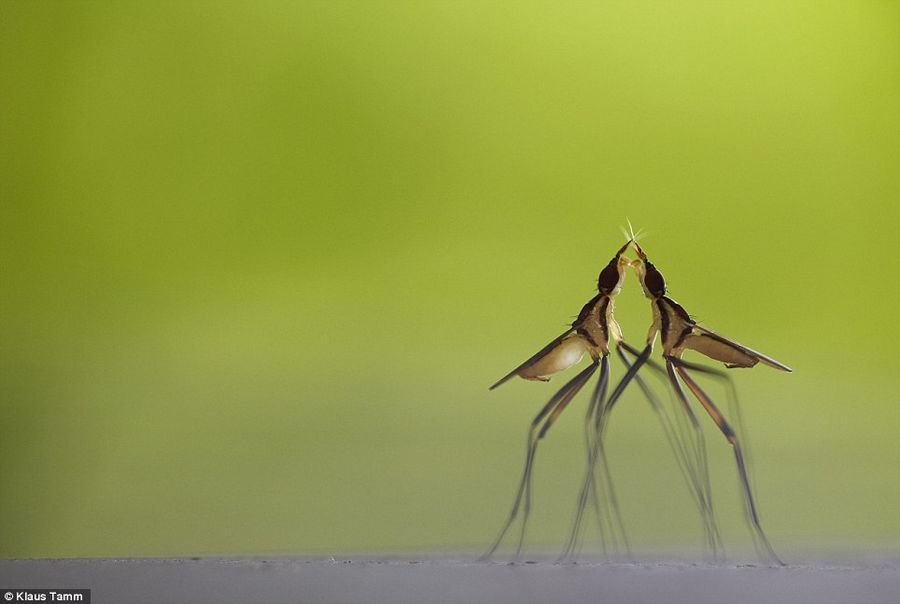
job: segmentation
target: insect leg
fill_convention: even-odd
[[[647,362],[652,351],[652,346],[648,344],[638,356],[634,363],[628,370],[611,394],[609,399],[598,417],[596,423],[599,429],[605,420],[605,416],[617,402],[627,386],[643,365]]]
[[[609,507],[612,511],[612,515],[617,522],[614,526],[608,517],[611,540],[613,548],[618,548],[618,541],[616,537],[616,528],[618,528],[622,543],[625,548],[626,555],[630,560],[631,556],[631,550],[621,513],[616,493],[604,448],[602,429],[605,426],[601,426],[601,433],[596,435],[595,450],[596,452],[594,462],[596,467],[596,461],[599,460],[601,464],[600,470],[604,479],[605,485],[605,493],[608,499]],[[599,508],[598,510],[598,520],[599,518]],[[596,477],[594,481],[596,484]]]
[[[704,444],[700,433],[699,424],[686,402],[682,402],[682,411],[676,410],[676,418],[681,421],[686,414],[691,424],[690,428],[685,427],[683,421],[673,423],[662,404],[649,387],[638,375],[636,381],[659,419],[671,449],[676,458],[683,477],[690,488],[690,493],[703,519],[707,540],[714,552],[721,540],[713,511]],[[639,351],[623,340],[616,350],[626,367],[631,367],[623,349],[635,357],[639,356]],[[661,379],[666,380],[667,372],[652,360],[646,364],[655,372],[661,374]],[[693,431],[691,435],[684,434],[687,429]],[[676,390],[676,395],[683,394]]]
[[[682,358],[672,357],[674,365],[680,366],[697,373],[701,373],[721,382],[725,388],[729,410],[732,414],[734,426],[741,441],[751,486],[755,488],[752,457],[752,444],[749,439],[742,416],[741,407],[734,381],[728,372],[715,368],[686,361]],[[746,505],[746,501],[742,500],[742,504]]]
[[[680,384],[675,373],[675,358],[666,356],[666,367],[670,383],[689,421],[694,438],[692,447],[693,451],[694,466],[692,474],[694,488],[700,513],[703,520],[708,545],[711,549],[714,559],[718,557],[719,550],[725,550],[718,527],[713,506],[711,487],[709,477],[705,442],[700,425]]]
[[[611,508],[616,518],[618,527],[628,556],[631,557],[630,545],[624,527],[603,446],[603,434],[605,430],[608,415],[628,385],[635,377],[642,366],[647,362],[652,351],[652,345],[648,344],[622,378],[606,402],[601,408],[595,420],[595,434],[594,451],[590,470],[593,476],[598,458],[602,463],[602,470],[604,475]],[[614,540],[614,531],[612,525],[610,529]]]
[[[653,347],[648,345],[617,385],[608,401],[602,401],[602,396],[596,399],[596,406],[592,429],[588,428],[592,436],[587,439],[591,443],[588,456],[588,467],[579,497],[575,523],[569,539],[560,557],[561,560],[570,556],[575,549],[581,529],[584,510],[589,496],[596,493],[596,461],[601,458],[607,497],[617,520],[619,531],[629,556],[630,549],[619,510],[618,503],[606,460],[602,439],[606,421],[606,416],[640,368],[648,359]],[[598,522],[602,528],[604,523],[600,498],[594,495],[593,499],[598,512]],[[610,534],[615,540],[615,530],[610,522]]]
[[[641,351],[622,340],[618,344],[617,348],[622,348],[634,357],[638,357],[641,355]],[[646,363],[651,369],[664,377],[665,375],[665,370],[659,364],[652,360],[648,359]]]
[[[514,502],[510,513],[499,534],[486,552],[478,559],[487,560],[495,552],[517,516],[524,499],[524,511],[521,531],[516,554],[518,556],[523,541],[528,515],[530,511],[531,489],[531,475],[537,444],[565,407],[583,386],[597,368],[598,362],[594,361],[557,391],[545,405],[532,421],[527,436],[525,465]],[[541,422],[545,423],[538,433]]]
[[[604,405],[609,376],[608,356],[604,355],[601,359],[600,371],[600,377],[594,389],[585,419],[586,463],[586,473],[579,496],[575,519],[570,534],[563,551],[557,561],[564,561],[572,555],[576,547],[582,521],[589,494],[598,512],[601,508],[592,472],[595,437],[593,428],[596,416]],[[600,520],[600,528],[605,550],[605,526]]]
[[[772,548],[761,526],[751,489],[739,441],[734,431],[710,398],[693,379],[683,366],[675,365],[675,370],[697,399],[710,415],[733,448],[734,453],[744,494],[749,510],[749,516],[756,535],[770,557],[780,565],[784,565]]]
[[[706,515],[705,501],[698,476],[698,466],[701,461],[694,456],[689,456],[687,440],[676,425],[672,421],[665,407],[653,391],[638,374],[635,379],[637,383],[659,420],[671,450],[675,457],[682,476],[689,487],[689,491],[702,516]],[[617,348],[617,352],[627,370],[631,365],[625,351],[631,348],[625,343]],[[662,379],[666,378],[666,371],[651,360],[648,364],[654,370],[662,373]],[[637,354],[636,349],[633,354]]]

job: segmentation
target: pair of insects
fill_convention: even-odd
[[[633,234],[598,275],[598,294],[585,304],[577,318],[567,330],[491,386],[492,390],[516,376],[529,380],[548,381],[552,375],[575,365],[588,353],[592,362],[557,391],[533,419],[528,434],[525,464],[512,509],[499,534],[482,559],[492,556],[521,512],[522,520],[516,552],[517,558],[521,549],[531,505],[531,482],[537,445],[567,406],[599,369],[599,378],[589,402],[585,425],[587,452],[586,473],[578,499],[576,517],[561,560],[576,553],[588,504],[594,507],[602,537],[628,546],[603,448],[603,436],[610,412],[630,382],[635,381],[661,420],[665,433],[702,519],[707,543],[716,557],[723,545],[712,506],[712,498],[702,431],[684,386],[707,412],[732,447],[742,488],[744,506],[759,554],[781,565],[761,526],[750,483],[742,441],[716,405],[691,374],[701,374],[726,382],[736,403],[735,391],[726,372],[683,360],[684,351],[691,350],[723,363],[727,368],[752,367],[759,363],[790,373],[791,368],[763,354],[721,336],[697,324],[682,306],[667,296],[664,276],[650,261]],[[650,300],[653,320],[643,351],[627,344],[613,314],[614,298],[620,293],[628,267],[634,270],[646,297]],[[680,424],[672,421],[650,387],[638,372],[645,364],[658,373],[673,391]],[[626,367],[626,372],[607,398],[611,345]],[[665,368],[650,359],[656,336],[660,337]],[[638,257],[632,261],[623,254],[632,246]]]

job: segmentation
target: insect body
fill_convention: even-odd
[[[531,503],[531,472],[538,443],[571,401],[599,367],[601,375],[588,410],[588,418],[592,417],[602,404],[608,381],[608,358],[610,341],[617,343],[622,341],[621,330],[613,315],[615,297],[621,290],[626,271],[632,262],[622,255],[630,244],[630,239],[617,252],[600,273],[598,279],[598,294],[585,304],[571,327],[491,386],[492,390],[516,376],[529,380],[549,381],[551,375],[569,368],[579,362],[586,353],[590,355],[591,363],[555,393],[532,421],[528,433],[525,464],[512,509],[499,534],[482,559],[488,559],[500,544],[524,505],[522,522],[516,554],[521,550]]]
[[[650,299],[653,316],[653,321],[647,339],[647,350],[651,349],[658,333],[661,340],[668,378],[676,394],[695,425],[697,425],[681,383],[687,386],[696,399],[712,418],[733,449],[749,518],[756,539],[768,556],[779,564],[783,564],[772,548],[761,526],[751,487],[739,437],[709,396],[692,377],[691,372],[700,373],[728,379],[723,372],[682,360],[683,353],[687,350],[693,350],[714,360],[721,361],[727,368],[752,367],[759,363],[787,372],[792,371],[789,367],[763,354],[721,336],[697,324],[679,304],[667,296],[665,280],[661,273],[649,260],[639,245],[635,242],[634,247],[639,257],[632,264],[646,297]],[[716,529],[707,525],[708,531]],[[711,516],[711,502],[708,508]],[[640,365],[640,359],[634,365]]]
[[[727,339],[697,324],[679,304],[667,296],[664,277],[648,259],[632,235],[599,274],[598,294],[585,304],[576,319],[568,329],[491,386],[492,390],[517,376],[527,380],[548,381],[551,376],[573,366],[589,354],[591,362],[557,391],[532,420],[527,437],[525,463],[512,508],[498,535],[481,559],[488,559],[499,546],[521,511],[522,517],[516,555],[521,551],[531,504],[531,477],[538,444],[568,405],[599,368],[600,376],[590,400],[586,417],[587,469],[580,493],[573,527],[560,559],[565,559],[576,552],[583,527],[583,517],[587,506],[593,503],[602,535],[609,534],[615,542],[617,530],[627,550],[628,545],[603,447],[604,433],[611,411],[631,381],[635,381],[657,415],[703,520],[708,543],[715,554],[722,544],[713,509],[705,446],[699,423],[682,386],[686,386],[715,422],[733,448],[748,514],[756,543],[772,560],[781,563],[762,530],[750,484],[740,438],[710,398],[690,374],[697,373],[727,382],[733,393],[733,384],[726,372],[685,361],[682,357],[685,350],[693,350],[730,367],[752,367],[760,362],[783,371],[792,371],[788,367],[763,354]],[[626,343],[613,314],[614,300],[621,290],[628,266],[635,271],[645,294],[651,301],[653,319],[644,350],[640,351]],[[686,438],[668,416],[662,404],[638,373],[646,365],[655,370],[675,393],[680,411],[688,419],[692,433]],[[606,394],[609,378],[609,355],[612,344],[627,370],[607,400]],[[658,334],[661,340],[665,369],[649,359]],[[632,261],[622,255],[632,243],[639,257]]]
[[[616,342],[621,341],[621,330],[613,315],[615,297],[620,293],[625,275],[625,270],[632,262],[622,255],[632,241],[628,241],[603,269],[598,278],[598,294],[584,305],[577,318],[567,330],[495,383],[490,387],[491,391],[516,376],[529,380],[549,381],[551,375],[568,368],[579,362],[585,353],[589,353],[594,361],[608,355],[610,337]]]
[[[650,299],[653,313],[653,322],[647,339],[648,345],[652,345],[657,333],[660,334],[664,357],[681,358],[685,350],[693,350],[710,358],[722,362],[727,368],[744,367],[753,367],[759,362],[784,371],[791,372],[789,367],[761,353],[734,342],[698,325],[681,305],[665,295],[666,289],[665,280],[659,271],[647,258],[640,246],[635,244],[640,258],[632,263],[646,296]]]

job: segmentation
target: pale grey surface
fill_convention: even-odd
[[[91,588],[94,603],[296,603],[347,603],[423,604],[456,602],[493,604],[638,603],[697,604],[706,602],[812,604],[895,604],[900,602],[900,561],[881,562],[796,564],[783,568],[675,563],[590,563],[557,565],[548,562],[511,564],[445,560],[321,560],[286,558],[264,559],[203,559],[116,559],[0,560],[0,587],[65,588]]]

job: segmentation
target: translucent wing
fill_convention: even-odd
[[[490,387],[491,391],[514,377],[521,374],[536,365],[554,352],[558,352],[560,345],[565,339],[573,334],[576,329],[570,328],[553,340],[532,356],[507,374]],[[541,379],[541,374],[535,374],[526,379]],[[578,358],[572,364],[581,358],[579,354]]]
[[[693,334],[684,339],[682,347],[696,351],[715,360],[719,360],[729,367],[752,367],[759,362],[782,371],[791,372],[791,368],[766,355],[723,337],[708,329],[695,325]]]

